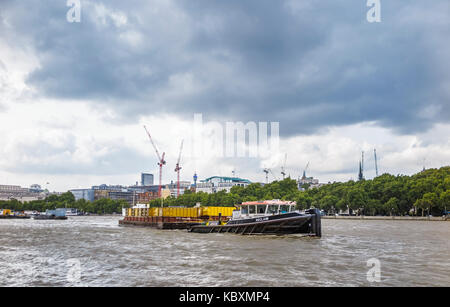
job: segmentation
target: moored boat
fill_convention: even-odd
[[[0,219],[29,219],[30,217],[30,215],[26,214],[22,211],[18,212],[13,212],[12,210],[8,209],[1,209],[0,212]]]
[[[223,224],[221,222],[211,223],[207,225],[196,225],[189,228],[189,232],[206,233],[234,233],[246,235],[265,234],[274,234],[278,235],[285,234],[302,234],[321,237],[321,215],[319,209],[311,209],[301,212],[295,209],[296,203],[276,200],[267,201],[245,202],[240,205],[240,210],[233,211],[233,216],[227,223]]]
[[[66,220],[67,218],[65,209],[57,209],[55,210],[45,210],[47,211],[43,214],[39,214],[33,215],[33,219],[38,220]]]

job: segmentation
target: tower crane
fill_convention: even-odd
[[[181,168],[180,163],[181,155],[183,147],[184,140],[182,140],[181,144],[178,158],[175,169],[175,172],[177,172],[177,197],[180,196],[180,172]]]
[[[144,124],[144,128],[156,153],[158,159],[159,173],[159,182],[158,193],[158,197],[162,199],[162,169],[166,162],[164,159],[165,157],[165,152],[163,152],[162,156],[160,155],[158,150],[150,134],[145,125]]]
[[[285,155],[283,166],[281,168],[281,172],[283,180],[285,179],[286,172],[285,171],[286,164],[287,158],[287,152]]]
[[[279,180],[276,176],[272,171],[271,169],[268,169],[269,171],[272,175],[276,181],[280,181]]]

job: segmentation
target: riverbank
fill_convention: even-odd
[[[354,220],[392,220],[413,221],[450,221],[450,217],[427,217],[405,216],[322,216],[322,219],[333,219]]]

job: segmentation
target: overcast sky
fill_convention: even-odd
[[[195,170],[201,179],[215,175],[238,176],[264,182],[262,167],[269,167],[280,178],[280,167],[287,152],[287,173],[297,179],[309,160],[308,174],[323,182],[356,179],[361,151],[365,152],[365,176],[370,179],[375,175],[373,149],[377,148],[379,173],[413,174],[425,167],[438,167],[450,164],[450,5],[448,0],[381,1],[381,23],[368,23],[366,0],[150,0],[107,0],[81,0],[81,22],[69,23],[66,18],[68,8],[65,0],[0,0],[0,183],[27,186],[37,183],[58,191],[100,184],[132,184],[139,180],[140,171],[158,173],[156,156],[142,126],[148,126],[161,152],[166,152],[167,162],[163,176],[165,183],[176,179],[175,166],[181,139],[189,139],[195,114],[202,114],[203,122],[279,122],[280,140],[278,153],[261,158],[214,158],[206,148],[200,157],[189,153],[188,145],[182,160],[182,180],[191,180]]]

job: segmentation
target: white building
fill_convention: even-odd
[[[305,189],[305,185],[309,186],[307,187],[310,188],[318,188],[324,185],[327,185],[324,183],[319,183],[319,180],[315,178],[311,177],[306,177],[306,175],[304,171],[302,177],[298,179],[297,184],[298,184],[298,188],[300,191],[304,191]]]
[[[177,183],[175,182],[171,182],[170,184],[166,185],[166,189],[169,189],[170,191],[170,195],[176,198],[178,190]],[[191,185],[191,182],[189,181],[181,181],[179,182],[180,186],[180,195],[184,194],[184,192],[186,189],[190,189]]]
[[[6,201],[10,200],[15,199],[21,202],[46,199],[45,198],[47,194],[43,192],[38,192],[34,190],[26,188],[22,188],[21,186],[11,185],[0,185],[0,200],[4,200]]]
[[[252,183],[249,180],[236,177],[213,176],[202,181],[196,185],[196,192],[214,193],[222,191],[230,192],[231,188],[235,186],[240,186],[245,187]]]

